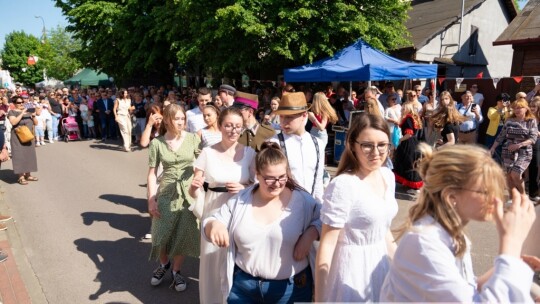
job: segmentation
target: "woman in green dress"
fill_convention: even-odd
[[[160,135],[150,143],[149,152],[148,191],[148,204],[149,212],[152,218],[152,248],[150,259],[159,259],[160,264],[153,274],[151,283],[154,287],[160,284],[171,266],[170,258],[172,257],[172,269],[173,281],[171,285],[177,291],[185,290],[187,284],[184,277],[180,275],[180,269],[186,256],[199,257],[200,233],[198,229],[197,220],[193,213],[188,209],[193,199],[189,196],[188,192],[193,176],[193,162],[198,155],[200,139],[197,135],[185,131],[186,118],[184,109],[175,104],[169,104],[164,110],[162,123],[160,127]],[[156,187],[156,169],[160,163],[164,167],[160,183]]]

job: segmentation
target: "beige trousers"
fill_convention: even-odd
[[[120,132],[123,140],[124,148],[129,150],[131,146],[132,126],[131,118],[127,115],[117,115],[117,120],[119,127]]]

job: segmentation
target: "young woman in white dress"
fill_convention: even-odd
[[[345,151],[342,157],[335,177],[328,186],[323,197],[323,206],[321,211],[322,229],[319,249],[316,261],[315,284],[315,302],[379,302],[379,292],[389,267],[389,262],[396,247],[389,226],[398,209],[395,197],[395,182],[393,172],[384,166],[390,146],[389,128],[383,117],[378,115],[362,114],[355,119],[348,134]]]
[[[238,139],[243,128],[242,114],[238,108],[229,107],[222,112],[218,120],[218,124],[222,134],[222,140],[214,145],[204,148],[194,164],[195,172],[194,178],[189,191],[192,197],[204,196],[204,208],[202,216],[202,220],[214,213],[235,194],[252,183],[255,178],[255,170],[254,165],[255,151],[251,148],[238,143]],[[220,267],[225,262],[226,249],[217,247],[202,237],[201,242],[200,264],[199,271],[199,279],[200,303],[207,304],[221,303],[223,297],[220,291],[221,281],[219,274]],[[205,180],[208,184],[208,188],[206,194],[202,189]]]
[[[512,205],[505,211],[503,207],[505,187],[505,176],[501,168],[490,156],[486,150],[472,145],[452,145],[433,152],[432,148],[422,143],[419,148],[423,155],[418,167],[421,177],[425,182],[416,204],[411,207],[408,220],[401,231],[400,240],[381,292],[381,301],[386,302],[509,303],[533,302],[530,293],[533,277],[533,271],[527,264],[534,266],[533,258],[525,259],[527,263],[521,260],[522,245],[535,218],[535,213],[533,205],[525,194],[521,195],[516,189],[511,189]],[[485,274],[477,277],[473,271],[470,249],[471,245],[465,234],[465,226],[471,221],[487,221],[494,217],[499,235],[499,254],[494,262],[494,267]]]

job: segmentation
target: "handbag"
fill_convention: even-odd
[[[392,135],[392,143],[394,147],[397,147],[399,145],[399,141],[401,138],[402,137],[401,130],[398,125],[394,125]]]
[[[24,144],[25,143],[27,143],[31,141],[35,138],[34,135],[27,126],[23,125],[16,128],[15,127],[15,132],[20,142]]]

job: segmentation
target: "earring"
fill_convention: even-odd
[[[456,206],[457,202],[455,201],[452,203],[454,207]]]

